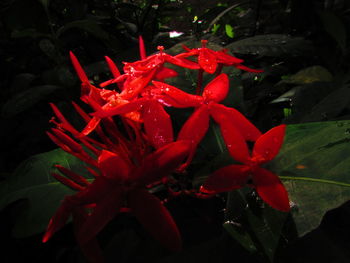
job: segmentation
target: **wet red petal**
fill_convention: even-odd
[[[98,159],[98,164],[103,176],[107,178],[119,181],[125,181],[127,178],[129,174],[131,168],[129,164],[120,156],[116,154],[106,150],[102,150],[101,154]]]
[[[81,135],[85,136],[89,135],[92,131],[94,131],[99,124],[100,124],[101,118],[94,116],[88,123],[85,127],[81,133]]]
[[[229,90],[229,80],[227,75],[223,73],[222,73],[207,84],[203,91],[203,97],[204,97],[206,101],[210,101],[219,102],[226,98],[227,94]]]
[[[200,53],[199,51],[198,62],[199,64],[203,70],[211,74],[212,74],[216,71],[217,65],[217,63],[216,56],[206,48],[201,48]]]
[[[180,233],[171,215],[167,209],[162,205],[159,199],[149,193],[145,190],[138,189],[129,193],[129,204],[133,214],[134,214],[139,221],[150,234],[162,244],[169,249],[175,251],[181,250],[181,238]]]
[[[259,167],[255,167],[253,177],[253,183],[257,191],[257,192],[264,202],[265,202],[275,209],[286,212],[290,211],[290,208],[288,194],[285,188],[277,176],[271,172],[265,169]]]
[[[81,81],[81,82],[85,83],[89,83],[88,77],[87,76],[79,62],[76,57],[73,53],[74,52],[70,51],[70,57],[73,65],[78,76]]]
[[[231,156],[237,161],[247,164],[250,162],[250,156],[247,144],[242,134],[231,120],[224,115],[217,115],[215,111],[211,111],[211,114],[215,121],[219,124],[221,132],[227,148]]]
[[[92,212],[80,229],[78,235],[78,240],[80,244],[85,244],[94,238],[116,215],[119,211],[123,203],[122,194],[119,189],[114,189],[108,192],[103,199],[96,203],[96,205]]]
[[[203,97],[190,94],[189,94],[175,87],[162,82],[155,81],[151,81],[158,90],[159,88],[158,92],[165,95],[164,98],[168,97],[172,100],[169,101],[174,101],[176,105],[172,105],[172,106],[183,107],[196,107],[200,105],[203,101]]]
[[[154,100],[151,100],[148,104],[144,106],[142,113],[146,134],[147,134],[153,146],[157,149],[173,141],[173,132],[172,123],[169,115],[164,109],[161,104]]]
[[[241,133],[245,140],[254,141],[255,141],[261,136],[261,132],[242,114],[234,108],[230,108],[220,104],[219,104],[214,103],[210,104],[210,112],[216,122],[220,123],[220,120],[223,119],[227,118],[229,122],[231,122]]]
[[[202,105],[201,107],[197,108],[194,112],[185,123],[182,127],[180,131],[178,136],[178,140],[186,140],[190,141],[194,144],[197,145],[202,139],[205,135],[209,127],[209,113],[207,105]]]
[[[163,67],[159,70],[158,70],[155,76],[155,78],[161,81],[165,80],[164,79],[178,76],[178,73],[174,70],[169,68]]]
[[[201,191],[210,193],[213,192],[218,193],[230,191],[241,188],[241,187],[245,186],[249,177],[250,170],[248,166],[244,165],[230,165],[222,168],[216,171],[211,175],[208,178],[201,188]]]
[[[115,107],[110,108],[106,107],[94,113],[91,115],[101,118],[111,117],[115,115],[122,115],[131,112],[135,111],[140,110],[143,106],[149,99],[145,98],[141,98]]]
[[[140,94],[142,91],[152,79],[156,71],[156,69],[153,69],[146,74],[148,75],[138,77],[128,82],[128,85],[124,85],[123,91],[122,91],[120,95],[122,99],[129,100]]]
[[[257,159],[258,163],[264,163],[269,161],[273,159],[278,153],[283,143],[284,138],[286,130],[286,125],[280,125],[271,129],[267,132],[259,137],[255,143],[253,150],[252,157]]]

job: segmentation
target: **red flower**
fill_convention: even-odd
[[[238,129],[247,141],[248,140],[255,141],[261,134],[257,128],[237,110],[218,104],[221,101],[226,97],[229,87],[229,81],[226,74],[222,73],[214,79],[204,88],[202,96],[188,94],[174,87],[164,83],[153,81],[156,89],[152,91],[155,98],[166,105],[180,108],[189,107],[194,107],[196,108],[194,112],[186,122],[181,129],[178,136],[178,140],[187,140],[192,142],[193,146],[193,150],[191,156],[193,156],[195,149],[206,133],[209,127],[209,119],[211,115],[220,126],[222,124],[221,119],[224,118]],[[188,164],[190,160],[186,163]]]
[[[235,190],[240,188],[249,183],[254,187],[261,198],[272,207],[278,210],[288,212],[290,209],[288,194],[278,177],[270,171],[260,167],[259,166],[272,160],[278,153],[282,145],[285,133],[286,125],[281,125],[273,128],[259,137],[256,141],[251,156],[246,143],[243,137],[233,124],[227,121],[227,119],[222,119],[220,126],[227,147],[230,154],[234,159],[244,164],[242,165],[230,165],[222,168],[213,173],[201,187],[201,191],[207,193],[217,193]]]
[[[217,69],[218,65],[231,66],[250,72],[259,73],[264,71],[249,68],[240,64],[244,62],[244,61],[235,57],[228,55],[226,50],[216,51],[210,49],[206,47],[207,40],[202,40],[202,47],[195,49],[190,49],[184,45],[184,47],[188,52],[177,55],[176,58],[180,58],[192,56],[198,56],[198,63],[203,70],[208,73],[213,74]]]
[[[184,159],[188,153],[189,149],[189,144],[185,141],[178,141],[163,146],[153,153],[149,154],[143,158],[140,166],[136,166],[132,161],[121,154],[103,150],[99,156],[97,162],[100,173],[90,185],[82,176],[78,175],[67,169],[60,166],[57,167],[67,178],[54,173],[55,178],[71,188],[79,191],[77,194],[66,197],[57,211],[50,221],[46,232],[43,238],[43,242],[48,241],[53,234],[63,227],[68,218],[73,212],[88,206],[94,210],[86,217],[83,223],[79,228],[78,235],[79,244],[83,246],[91,241],[116,214],[127,208],[137,217],[142,225],[157,239],[168,248],[174,250],[179,250],[181,246],[181,240],[180,235],[175,223],[167,209],[162,205],[159,199],[155,197],[146,190],[147,185],[160,180],[176,169]]]

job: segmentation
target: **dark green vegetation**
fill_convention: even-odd
[[[80,126],[68,102],[79,101],[80,87],[69,60],[68,51],[72,50],[80,60],[92,81],[97,84],[110,78],[103,56],[108,54],[120,67],[122,62],[138,59],[138,34],[143,34],[149,54],[162,44],[172,53],[180,51],[182,42],[192,48],[199,47],[200,39],[208,39],[210,45],[219,49],[224,47],[236,56],[245,60],[247,66],[264,69],[264,73],[259,75],[226,69],[231,78],[232,97],[226,103],[238,108],[263,131],[281,123],[288,124],[286,143],[277,159],[268,168],[284,177],[284,182],[294,203],[293,220],[289,215],[284,225],[286,215],[261,207],[258,199],[247,189],[210,200],[198,200],[187,196],[167,203],[183,234],[185,250],[177,255],[171,254],[150,238],[130,215],[121,215],[101,233],[100,242],[111,262],[177,262],[228,262],[238,260],[245,262],[297,262],[349,262],[350,228],[350,193],[349,187],[333,184],[333,180],[350,184],[350,85],[349,42],[350,2],[345,0],[317,0],[179,1],[173,0],[135,1],[79,0],[75,1],[41,0],[8,0],[0,2],[0,69],[1,147],[0,151],[1,237],[5,242],[5,263],[32,259],[39,262],[82,262],[69,225],[48,244],[41,244],[40,239],[47,222],[67,189],[49,176],[53,163],[79,167],[78,163],[56,150],[56,146],[47,138],[45,132],[50,126],[49,121],[53,114],[47,102],[55,102],[74,125]],[[217,133],[213,130],[203,144],[201,153],[194,161],[193,171],[195,183],[221,165],[230,162],[229,158],[211,143]],[[192,76],[183,71],[184,77],[171,84],[184,86],[190,91]],[[177,38],[169,38],[169,32],[174,30],[185,33]],[[304,181],[304,177],[324,180],[320,182]],[[247,202],[252,209],[245,209]],[[301,180],[289,180],[295,176]]]

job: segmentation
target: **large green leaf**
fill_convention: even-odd
[[[39,233],[44,231],[50,218],[58,207],[61,201],[65,195],[74,193],[73,191],[56,181],[51,175],[55,168],[52,165],[59,164],[74,171],[83,175],[87,173],[82,162],[76,158],[66,153],[60,149],[57,149],[49,152],[36,155],[23,162],[15,171],[15,172],[0,184],[0,209],[15,201],[22,199],[28,200],[28,205],[24,207],[21,217],[16,220],[13,234],[17,237],[24,237]]]
[[[291,200],[295,206],[293,214],[299,236],[301,236],[310,231],[318,226],[325,212],[340,205],[350,199],[350,188],[345,185],[339,185],[331,183],[336,181],[350,184],[350,121],[335,121],[333,122],[322,122],[293,125],[288,125],[286,137],[283,147],[275,160],[269,165],[269,169],[281,176],[286,176],[284,184],[288,190]],[[311,180],[304,180],[305,177],[313,179]]]

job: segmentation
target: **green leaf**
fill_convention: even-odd
[[[279,154],[274,161],[270,164],[268,168],[275,173],[281,176],[289,176],[286,178],[296,178],[293,180],[286,180],[284,183],[289,193],[290,199],[294,204],[293,215],[299,236],[306,234],[318,226],[324,214],[329,210],[339,206],[346,201],[350,199],[350,188],[340,185],[332,184],[326,181],[324,182],[309,181],[302,179],[305,177],[324,180],[350,183],[350,121],[336,121],[330,122],[309,123],[294,125],[288,125],[284,144]]]
[[[13,233],[17,237],[25,237],[42,232],[45,230],[49,220],[55,212],[64,196],[74,192],[55,180],[50,174],[56,169],[52,165],[59,164],[76,172],[82,175],[86,175],[86,169],[81,161],[59,149],[33,156],[19,165],[15,172],[0,184],[0,210],[9,204],[20,199],[28,199],[28,206],[24,207],[22,215],[16,220]]]
[[[231,38],[234,38],[234,31],[232,26],[228,24],[226,24],[225,27],[225,31],[227,36]]]

